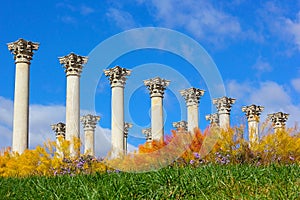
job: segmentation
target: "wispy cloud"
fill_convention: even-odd
[[[116,25],[117,26],[123,30],[124,30],[136,27],[137,25],[132,15],[128,12],[124,11],[120,9],[114,8],[109,8],[106,14],[106,15],[110,21],[113,21]]]
[[[236,106],[240,106],[253,104],[260,105],[266,107],[262,114],[262,120],[266,119],[267,114],[281,111],[290,114],[288,122],[288,126],[292,126],[297,122],[299,122],[300,109],[299,105],[293,103],[289,89],[287,86],[284,86],[272,81],[267,81],[258,83],[248,82],[239,82],[235,80],[232,80],[227,83],[227,91],[229,96],[237,98],[238,102]]]
[[[216,8],[213,4],[208,1],[204,1],[188,0],[184,1],[176,0],[167,0],[163,1],[159,0],[152,0],[150,5],[151,9],[151,13],[161,25],[165,26],[169,28],[183,28],[198,38],[208,40],[216,44],[225,41],[225,39],[232,39],[238,36],[241,31],[241,27],[238,19],[220,9]]]
[[[270,64],[265,60],[261,57],[258,57],[255,63],[252,67],[252,70],[253,68],[256,72],[256,75],[259,76],[260,76],[264,73],[267,72],[271,72],[272,70],[272,68]]]

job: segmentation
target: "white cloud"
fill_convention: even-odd
[[[259,76],[263,73],[265,72],[269,72],[273,70],[272,69],[271,65],[260,57],[258,57],[255,64],[251,67],[257,71],[257,75]]]
[[[298,12],[295,20],[292,20],[288,18],[285,19],[286,31],[287,33],[291,34],[292,37],[294,42],[298,49],[299,51],[300,49],[300,12]]]
[[[242,82],[240,83],[234,80],[230,80],[227,85],[227,92],[230,97],[237,98],[238,102],[237,106],[241,106],[254,104],[266,107],[265,108],[262,114],[262,122],[266,119],[267,114],[281,111],[290,114],[287,125],[291,127],[297,122],[299,122],[300,110],[300,106],[293,103],[291,96],[288,92],[288,88],[277,83],[272,81],[263,82],[256,84],[248,82]]]
[[[296,78],[298,79],[293,79],[291,82],[292,85],[295,90],[300,93],[300,78]]]
[[[117,26],[124,30],[136,27],[137,26],[132,15],[129,12],[123,11],[119,9],[113,8],[109,8],[106,14],[106,15],[110,20],[114,21]]]
[[[238,19],[231,15],[213,6],[214,5],[207,1],[185,0],[187,1],[175,0],[167,0],[163,1],[159,0],[152,0],[153,13],[151,13],[155,18],[165,26],[171,28],[184,28],[195,36],[201,39],[209,40],[216,44],[225,40],[225,38],[235,38],[241,32],[241,28]]]
[[[30,105],[29,128],[29,142],[30,148],[34,148],[38,145],[41,145],[48,140],[55,140],[55,134],[49,125],[65,121],[65,107],[60,105]],[[1,137],[0,144],[0,149],[11,146],[12,140],[12,133],[13,111],[13,102],[0,96],[0,133]],[[102,157],[106,155],[109,151],[111,146],[111,137],[110,130],[97,126],[95,133],[95,141],[96,155]],[[132,151],[136,148],[132,145],[128,144],[128,150]],[[81,125],[81,134],[82,142],[84,145],[83,129]],[[85,115],[89,111],[82,111]]]

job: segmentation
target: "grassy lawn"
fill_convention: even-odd
[[[266,167],[257,167],[245,165],[230,165],[226,166],[212,165],[208,165],[198,168],[168,168],[162,169],[156,172],[140,173],[117,173],[86,175],[80,175],[72,177],[68,176],[44,177],[14,178],[0,178],[0,199],[134,199],[237,199],[300,199],[300,167],[296,165],[284,166],[277,166],[273,165]]]

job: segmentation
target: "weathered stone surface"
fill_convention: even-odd
[[[168,80],[163,79],[159,77],[158,77],[147,80],[144,80],[144,84],[146,85],[149,90],[151,98],[154,97],[159,97],[163,98],[164,92],[167,86],[169,85],[170,81]]]
[[[95,154],[95,129],[97,124],[100,119],[100,116],[96,116],[89,114],[84,116],[83,115],[80,119],[80,120],[82,123],[84,130],[85,140],[84,153],[87,154],[94,156]]]
[[[176,128],[177,131],[188,131],[188,123],[187,122],[182,120],[183,121],[173,122],[173,124],[172,124],[174,128]]]

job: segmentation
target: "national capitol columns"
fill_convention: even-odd
[[[170,81],[168,80],[163,79],[159,77],[157,77],[144,81],[144,85],[148,88],[150,94],[151,100],[151,135],[152,135],[151,139],[154,140],[163,141],[164,137],[164,127],[163,106],[163,100],[164,92],[167,86],[169,85]]]
[[[58,59],[65,69],[67,82],[66,99],[66,123],[60,122],[51,126],[56,133],[57,145],[60,148],[61,141],[66,139],[71,142],[70,149],[70,155],[74,156],[78,155],[80,148],[73,143],[73,139],[80,139],[80,119],[83,125],[85,136],[85,152],[95,156],[95,138],[94,140],[95,129],[100,117],[88,114],[80,118],[80,78],[84,66],[89,58],[72,53]],[[39,44],[22,39],[16,41],[8,44],[8,48],[14,56],[16,66],[15,81],[14,106],[13,136],[12,145],[12,151],[22,153],[28,148],[29,100],[29,69],[31,61],[35,51],[39,49]],[[105,76],[109,77],[112,93],[111,109],[112,115],[111,123],[112,137],[112,158],[126,154],[127,150],[127,139],[129,130],[133,124],[124,121],[124,89],[127,77],[131,75],[131,70],[117,66],[110,69],[104,70]],[[164,136],[163,100],[164,92],[171,81],[157,77],[144,81],[145,86],[149,89],[151,100],[151,127],[141,131],[145,134],[147,142],[155,140],[162,141]],[[194,128],[199,127],[199,106],[200,98],[204,95],[204,91],[193,87],[187,89],[181,90],[180,93],[185,100],[187,108],[187,121],[174,122],[173,125],[178,131],[185,132],[192,132]],[[217,113],[206,115],[206,119],[210,121],[210,126],[213,127],[217,126],[223,129],[230,128],[230,113],[232,105],[235,103],[235,99],[224,96],[219,98],[213,99],[213,104],[215,104],[217,109]],[[259,141],[259,134],[258,125],[261,113],[265,107],[253,105],[241,107],[248,120],[248,129],[250,144]],[[284,130],[289,116],[287,113],[279,112],[267,115],[271,121],[275,132]],[[62,157],[62,152],[58,149],[58,154]]]
[[[12,147],[12,151],[18,152],[19,153],[23,153],[28,147],[29,113],[29,74],[30,62],[33,56],[33,51],[38,50],[40,44],[29,41],[22,39],[17,40],[17,41],[7,44],[9,49],[14,56],[15,64],[16,64],[15,79],[14,105],[13,131]]]
[[[70,155],[74,156],[80,151],[74,145],[74,140],[79,139],[80,137],[80,76],[82,71],[83,65],[87,63],[88,58],[83,56],[78,55],[71,53],[68,55],[63,57],[59,57],[60,64],[64,66],[67,79],[66,100],[66,140],[71,141],[70,150]]]
[[[131,71],[125,68],[119,67],[121,66],[116,66],[116,67],[106,70],[104,70],[105,75],[109,78],[110,83],[112,92],[111,97],[111,131],[112,135],[111,139],[112,145],[111,157],[113,158],[124,155],[125,154],[124,139],[124,89],[127,77],[131,74]]]

